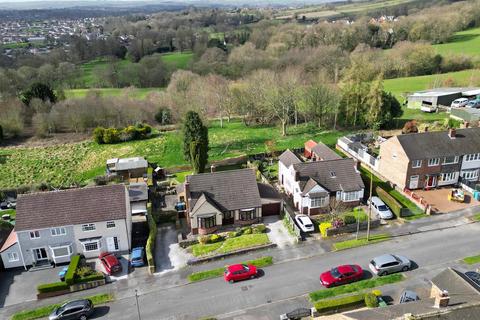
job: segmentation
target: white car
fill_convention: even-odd
[[[457,107],[455,108],[461,107],[465,107],[469,101],[467,98],[458,98],[451,103],[451,107]]]
[[[386,204],[378,197],[375,196],[371,198],[371,200],[372,212],[376,213],[381,219],[389,219],[393,218],[393,214]],[[370,206],[370,199],[368,203]]]
[[[301,214],[295,216],[295,220],[297,224],[303,232],[313,232],[314,230],[314,226],[311,220],[308,216]]]

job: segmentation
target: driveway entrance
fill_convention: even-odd
[[[174,224],[163,224],[157,227],[157,234],[155,248],[155,256],[156,272],[161,273],[176,270],[186,265],[186,263],[190,257],[178,244],[178,233]]]

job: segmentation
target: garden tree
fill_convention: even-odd
[[[417,133],[419,132],[417,124],[418,123],[414,120],[412,120],[405,123],[403,128],[402,129],[402,134],[413,133]]]
[[[27,90],[23,91],[21,95],[21,99],[24,104],[28,106],[33,98],[38,98],[44,101],[48,101],[54,103],[58,100],[53,90],[49,85],[42,83],[37,82],[32,84]]]
[[[203,173],[208,160],[208,128],[203,123],[198,113],[189,110],[186,114],[183,126],[183,148],[184,158],[191,163],[195,173]]]
[[[230,119],[230,110],[229,106],[231,106],[230,97],[229,84],[227,80],[221,76],[209,74],[204,80],[206,84],[206,93],[205,95],[206,103],[211,106],[216,114],[220,119],[220,127],[223,128],[223,119],[226,114],[228,115],[228,119]]]
[[[339,101],[337,93],[334,86],[327,84],[322,77],[316,77],[306,88],[304,94],[300,99],[301,104],[300,109],[305,114],[305,118],[315,122],[319,128],[327,125],[327,122],[333,122],[334,129],[336,125],[335,120],[335,116],[337,113],[338,105]]]
[[[368,112],[365,121],[367,126],[372,129],[376,130],[380,129],[382,123],[381,118],[383,113],[388,111],[383,109],[383,75],[379,74],[375,80],[371,82],[370,89],[367,95],[366,99],[366,103],[368,108]]]
[[[21,134],[24,128],[24,110],[25,108],[21,101],[16,98],[10,98],[8,99],[0,100],[0,125],[2,129],[4,137],[11,136],[17,136]]]

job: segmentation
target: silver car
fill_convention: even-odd
[[[386,254],[376,257],[370,261],[369,267],[373,273],[379,276],[388,275],[386,274],[402,271],[406,271],[410,269],[412,265],[411,261],[405,257],[398,255],[389,254]]]

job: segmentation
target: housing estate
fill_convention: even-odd
[[[342,158],[329,148],[322,144],[321,147],[317,147],[312,153],[312,158],[322,160],[316,161],[304,161],[292,151],[286,150],[279,158],[279,182],[287,194],[293,197],[294,206],[301,212],[305,214],[311,215],[328,212],[332,208],[339,205],[348,206],[357,206],[364,197],[364,184],[361,178],[360,173],[357,169],[357,164],[353,159],[347,158]]]
[[[380,145],[380,153],[378,167],[378,172],[384,177],[402,189],[428,189],[436,187],[455,184],[459,182],[472,183],[479,181],[480,161],[480,128],[467,128],[463,129],[450,129],[449,131],[414,133],[395,136],[389,139]]]
[[[260,194],[268,193],[263,191],[265,186],[257,183],[255,169],[240,169],[191,175],[186,177],[186,181],[177,190],[180,201],[186,201],[186,217],[193,234],[209,234],[221,229],[241,225],[246,225],[260,222],[263,216],[279,214],[281,206],[281,200],[269,195],[263,200]]]
[[[125,185],[109,185],[102,186],[18,195],[15,228],[0,250],[1,257],[6,268],[22,267],[55,264],[69,262],[72,255],[81,254],[88,258],[96,257],[102,252],[128,252],[131,248],[131,231],[132,227],[130,203],[127,189]]]

